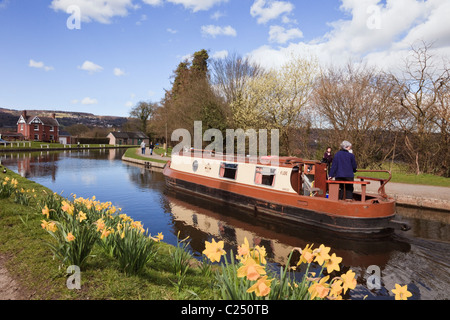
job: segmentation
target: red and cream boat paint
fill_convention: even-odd
[[[357,177],[353,183],[360,186],[360,192],[354,192],[352,201],[338,199],[339,187],[340,182],[327,180],[326,165],[317,161],[288,157],[267,158],[263,159],[228,157],[208,152],[191,151],[174,155],[164,168],[163,172],[165,176],[167,185],[170,188],[208,198],[214,201],[220,201],[249,210],[254,215],[263,218],[271,218],[281,222],[306,224],[346,234],[364,234],[383,235],[390,234],[394,229],[409,230],[406,224],[395,221],[395,201],[384,193],[384,187],[390,179],[390,172],[388,179],[379,179],[367,177]],[[366,194],[366,184],[380,182],[379,194]]]

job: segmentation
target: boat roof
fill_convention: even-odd
[[[261,156],[259,157],[255,156],[233,155],[225,154],[208,150],[199,150],[191,149],[188,151],[180,151],[178,155],[195,158],[209,159],[222,160],[225,162],[244,163],[249,163],[268,166],[294,167],[300,164],[318,164],[321,162],[317,160],[306,160],[298,157],[278,156]]]

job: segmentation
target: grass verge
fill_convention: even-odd
[[[418,175],[414,174],[408,172],[406,167],[398,164],[394,164],[393,167],[387,164],[376,170],[391,170],[392,178],[390,182],[411,184],[424,185],[436,186],[445,187],[450,187],[450,178],[447,178],[435,175],[429,174],[422,174]],[[368,176],[379,178],[386,178],[389,176],[385,173],[364,173],[358,174],[355,175]]]
[[[61,266],[58,260],[53,259],[53,255],[47,243],[51,242],[52,238],[41,226],[42,214],[38,211],[36,204],[45,194],[52,191],[32,181],[25,179],[8,169],[6,174],[0,172],[1,181],[6,177],[18,179],[18,187],[27,190],[34,190],[32,198],[29,205],[18,204],[14,200],[14,195],[0,200],[0,255],[8,257],[6,267],[27,294],[26,299],[51,300],[64,300],[68,299],[89,300],[141,300],[186,300],[199,299],[206,300],[214,298],[214,292],[211,286],[213,277],[205,277],[199,268],[195,266],[196,260],[191,261],[193,266],[188,272],[181,290],[173,285],[177,278],[170,269],[171,259],[170,253],[175,247],[162,242],[157,243],[158,249],[157,257],[149,263],[139,275],[129,276],[120,271],[117,262],[103,252],[100,246],[96,245],[87,263],[85,270],[81,270],[81,289],[70,290],[67,286],[67,266]]]

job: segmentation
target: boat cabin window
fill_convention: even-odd
[[[257,166],[256,168],[255,175],[255,184],[262,185],[273,186],[275,181],[276,169],[265,167],[261,167]]]
[[[236,175],[238,166],[238,164],[230,163],[224,163],[222,162],[220,166],[220,171],[219,173],[220,177],[232,179],[236,179]]]

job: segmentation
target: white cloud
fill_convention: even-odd
[[[51,8],[56,11],[62,10],[65,13],[68,7],[74,5],[79,7],[81,12],[81,20],[84,22],[90,22],[94,20],[98,22],[107,24],[110,23],[112,18],[117,16],[121,17],[128,16],[128,9],[136,9],[140,6],[133,4],[133,0],[52,0],[50,7]]]
[[[85,61],[81,67],[79,66],[78,68],[82,70],[88,71],[91,74],[95,72],[99,72],[103,70],[104,69],[100,66],[90,61]]]
[[[208,26],[203,26],[201,27],[202,35],[206,37],[210,36],[214,38],[219,35],[231,36],[235,37],[237,34],[236,30],[230,26],[223,27],[212,25],[206,25]]]
[[[54,70],[54,68],[50,66],[46,66],[43,62],[38,62],[32,59],[30,59],[29,62],[29,67],[37,68],[42,69],[46,71]]]
[[[250,13],[252,17],[257,17],[257,22],[262,24],[266,23],[271,20],[276,19],[281,16],[291,13],[295,6],[291,3],[286,1],[260,0],[256,0],[253,4],[250,9]]]
[[[166,31],[172,34],[176,34],[178,31],[174,29],[170,28],[167,28]]]
[[[98,104],[98,100],[96,99],[91,98],[89,97],[85,97],[85,98],[81,100],[81,104],[85,105],[89,105]]]
[[[303,38],[303,34],[301,30],[296,28],[288,29],[288,30],[283,27],[279,26],[272,26],[270,27],[269,36],[269,40],[270,42],[274,42],[282,44],[284,44],[292,39]]]
[[[145,3],[152,6],[161,6],[163,4],[163,0],[141,0]]]
[[[221,11],[217,11],[213,13],[210,17],[210,18],[214,20],[218,20],[226,15],[224,14],[226,13],[219,12]]]
[[[113,72],[115,76],[119,76],[118,77],[125,75],[125,72],[119,68],[114,68]]]
[[[404,60],[412,44],[419,40],[434,44],[435,52],[442,56],[450,56],[450,1],[446,0],[386,0],[385,4],[377,0],[341,0],[340,10],[346,14],[346,18],[330,22],[331,31],[321,37],[308,42],[289,43],[286,47],[272,47],[267,45],[256,49],[249,54],[254,60],[268,67],[276,67],[285,61],[290,54],[315,55],[323,66],[346,64],[349,60],[366,62],[371,65],[387,70],[397,69],[404,65]],[[270,36],[274,42],[278,42],[283,34],[280,30],[272,29]],[[254,4],[264,1],[257,0]]]
[[[223,2],[225,3],[229,1],[227,0],[166,0],[174,4],[179,4],[183,5],[186,9],[190,9],[194,12],[200,11],[204,11],[208,10],[214,6]]]
[[[216,52],[212,54],[212,58],[215,59],[223,59],[227,57],[229,53],[227,50],[224,50],[220,51],[216,51]]]
[[[132,106],[133,108],[133,104],[134,105],[132,101],[128,101],[125,103],[125,107],[131,108]]]

